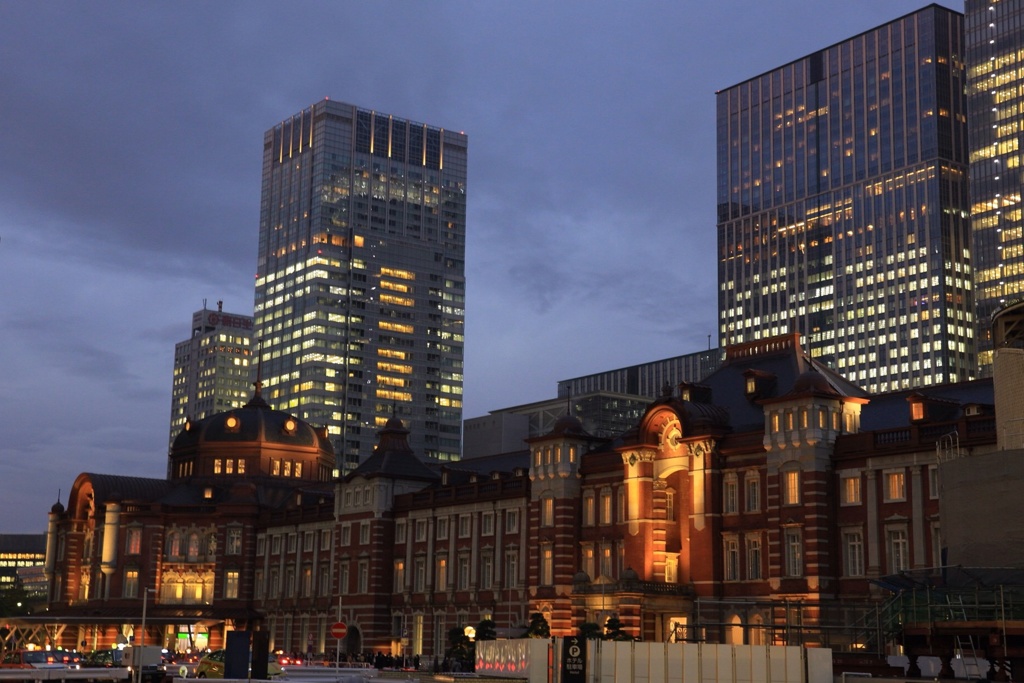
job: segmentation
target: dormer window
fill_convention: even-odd
[[[776,378],[774,374],[753,369],[749,369],[744,372],[744,390],[746,397],[750,400],[765,398],[772,395],[775,384]]]
[[[685,401],[700,403],[711,403],[711,391],[709,386],[694,383],[682,382],[678,385],[680,398]]]
[[[923,396],[910,396],[908,400],[910,412],[910,420],[913,422],[917,422],[924,421],[927,417],[927,407]]]
[[[297,427],[297,421],[293,418],[288,418],[284,423],[282,428],[284,432],[289,435],[294,435],[296,431]]]
[[[227,416],[225,423],[225,430],[229,433],[238,433],[240,426],[240,420],[233,413]]]

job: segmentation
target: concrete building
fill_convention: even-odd
[[[613,437],[635,424],[649,402],[660,394],[666,385],[675,386],[682,382],[697,382],[717,369],[722,361],[723,352],[716,348],[559,381],[556,398],[490,411],[488,415],[465,420],[463,429],[464,453],[468,458],[520,450],[525,440],[545,434],[566,414],[566,409],[580,420],[586,432],[594,436]]]
[[[558,398],[574,397],[599,392],[605,392],[650,398],[658,397],[665,385],[675,386],[682,382],[698,382],[719,368],[724,355],[723,349],[710,348],[705,351],[701,351],[559,381],[557,393]]]
[[[610,438],[628,429],[639,419],[652,397],[619,394],[605,391],[600,391],[565,398],[545,400],[492,411],[487,415],[466,420],[464,424],[464,457],[480,457],[522,450],[526,440],[548,433],[567,412],[578,418],[586,431],[595,436]]]
[[[253,356],[253,316],[223,312],[223,302],[217,301],[217,310],[207,310],[204,300],[204,308],[193,313],[191,337],[175,345],[171,408],[169,448],[184,427],[187,420],[197,421],[215,413],[242,406],[250,399],[252,386],[251,363]]]
[[[967,72],[967,99],[969,115],[971,215],[977,325],[978,362],[982,373],[991,373],[993,348],[991,334],[993,314],[1004,305],[1021,298],[1024,287],[1024,219],[1021,209],[1021,155],[1019,140],[1024,121],[1024,76],[1019,67],[1024,49],[1024,28],[1021,24],[1024,5],[1020,0],[966,0],[965,5],[965,37]]]
[[[719,337],[723,346],[768,338],[791,331],[802,333],[811,355],[873,393],[970,379],[975,373],[975,334],[968,190],[968,151],[962,14],[933,4],[718,92],[717,99],[718,183]]]
[[[464,134],[325,99],[280,122],[265,133],[255,304],[255,333],[261,341],[264,394],[270,404],[329,430],[341,472],[351,470],[372,452],[376,432],[394,413],[410,423],[415,450],[427,459],[452,460],[459,458],[462,410],[465,272],[467,138]]]
[[[38,585],[33,579],[33,569],[42,567],[45,556],[46,534],[0,534],[0,591],[12,588],[19,587],[27,591],[33,599],[37,598]]]

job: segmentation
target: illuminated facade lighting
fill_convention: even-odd
[[[169,447],[190,419],[194,422],[213,414],[244,406],[252,396],[253,316],[224,312],[219,301],[217,310],[203,309],[192,314],[192,337],[175,345]]]
[[[1021,299],[1024,294],[1024,223],[1021,204],[1021,152],[1019,142],[1024,124],[1024,31],[1020,19],[1024,12],[1024,3],[1020,0],[968,0],[965,4],[965,34],[969,120],[971,214],[975,271],[976,330],[979,372],[983,376],[991,375],[993,354],[991,318],[1005,303]]]
[[[328,429],[338,460],[338,473],[350,470],[372,453],[377,427],[395,412],[411,430],[413,451],[422,456],[452,461],[460,457],[463,373],[467,136],[331,100],[324,99],[266,132],[265,139],[254,327],[262,345],[262,396],[273,406]]]
[[[975,374],[975,328],[969,224],[967,123],[962,38],[963,15],[934,4],[717,93],[718,166],[719,339],[722,346],[763,339],[788,332],[801,332],[811,355],[871,392],[970,379]]]

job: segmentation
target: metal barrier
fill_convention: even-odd
[[[74,681],[115,681],[128,680],[130,672],[125,668],[84,668],[76,669],[56,668],[25,669],[7,668],[0,669],[0,681]]]

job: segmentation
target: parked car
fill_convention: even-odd
[[[195,673],[198,678],[224,678],[224,672],[226,651],[222,649],[213,651],[201,659]],[[269,678],[273,679],[283,675],[285,671],[278,663],[276,655],[270,654],[268,658],[267,673]]]
[[[32,669],[55,668],[68,668],[71,663],[70,653],[65,651],[29,650],[13,650],[6,653],[0,661],[0,669]],[[65,663],[65,657],[69,659],[69,663]]]
[[[83,666],[93,668],[111,668],[124,666],[123,661],[123,654],[122,649],[105,649],[93,651],[84,657]]]

